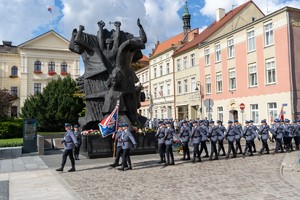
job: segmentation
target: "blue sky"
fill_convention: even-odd
[[[53,29],[66,38],[69,39],[72,30],[80,25],[84,25],[87,33],[95,34],[98,29],[96,21],[103,20],[106,24],[105,28],[110,29],[114,28],[113,25],[109,25],[109,21],[121,21],[122,25],[120,29],[138,35],[138,28],[136,24],[137,18],[140,18],[148,37],[148,43],[144,52],[147,56],[158,40],[161,42],[181,32],[182,30],[182,22],[181,17],[185,4],[185,0],[87,0],[0,0],[0,40],[9,40],[13,42],[13,45],[18,45],[50,30]],[[189,11],[192,16],[191,25],[192,28],[198,28],[202,30],[215,20],[215,10],[218,8],[225,8],[225,12],[229,12],[234,7],[243,4],[249,0],[188,0],[188,5]],[[300,8],[300,0],[253,0],[264,13],[268,14],[285,6]],[[53,12],[51,13],[47,10],[47,6],[52,6]]]

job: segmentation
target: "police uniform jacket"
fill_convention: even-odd
[[[218,127],[216,126],[210,126],[209,129],[209,137],[211,141],[216,142],[218,139]]]
[[[191,128],[188,126],[182,126],[180,132],[180,137],[183,143],[184,142],[188,142],[190,137],[191,132]]]
[[[283,135],[286,137],[294,137],[295,136],[294,131],[294,127],[290,124],[285,124],[284,127],[285,134]]]
[[[274,129],[271,129],[272,134],[277,138],[275,139],[282,139],[283,137],[284,132],[284,128],[283,126],[279,124],[280,125],[276,125],[272,128]]]
[[[199,144],[201,139],[201,135],[199,131],[198,132],[198,127],[197,126],[193,126],[192,129],[192,135],[191,136],[193,144]]]
[[[295,128],[294,126],[296,136],[298,136],[299,138],[300,134],[300,125],[299,124],[295,124]]]
[[[78,131],[74,131],[74,134],[78,144],[81,145],[82,143],[81,133]]]
[[[157,130],[157,132],[155,136],[158,140],[158,144],[162,144],[165,143],[164,136],[165,138],[165,129],[167,129],[163,127],[159,127]]]
[[[235,134],[234,126],[233,125],[229,125],[227,129],[226,136],[225,136],[228,141],[230,142],[234,142],[235,141],[235,137],[236,133]]]
[[[73,132],[74,131],[68,130],[67,130],[65,134],[64,133],[64,137],[63,140],[65,141],[64,144],[64,150],[69,150],[74,148],[74,144],[78,144],[78,143]]]
[[[128,130],[124,130],[126,131],[122,131],[121,138],[122,145],[122,149],[128,149],[132,146],[133,143],[135,146],[136,142],[133,136],[132,137],[132,133]],[[131,143],[132,141],[132,144]]]
[[[117,130],[116,137],[115,135],[117,143],[117,147],[122,147],[121,137],[122,135],[123,130],[119,130],[118,132]]]
[[[171,127],[167,127],[166,129],[165,127],[165,144],[168,145],[172,145],[173,143],[173,137],[175,134],[174,128],[173,130]]]
[[[221,140],[219,141],[223,140],[225,136],[224,137],[224,132],[226,132],[226,128],[222,125],[221,125],[219,126],[218,127],[218,131],[217,129],[218,133],[218,140]]]
[[[261,135],[261,139],[263,140],[267,140],[269,136],[268,133],[270,129],[269,125],[262,125],[259,130],[259,134]]]
[[[246,141],[249,141],[253,139],[252,127],[250,126],[245,126],[244,129],[244,137]]]
[[[197,128],[197,130],[200,134],[201,140],[202,141],[207,141],[208,137],[208,128],[204,125],[200,126]]]
[[[255,138],[259,138],[259,136],[257,132],[260,130],[254,125],[250,125],[251,127],[252,138],[254,141]]]

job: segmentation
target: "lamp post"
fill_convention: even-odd
[[[198,92],[199,91],[200,105],[200,109],[199,107],[200,111],[200,120],[202,117],[202,101],[201,86],[201,82],[199,81],[197,81],[195,91]]]

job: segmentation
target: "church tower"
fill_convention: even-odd
[[[191,28],[190,23],[191,16],[188,10],[187,1],[185,3],[185,7],[183,15],[182,14],[183,28],[184,34],[185,34],[189,31],[190,31]]]

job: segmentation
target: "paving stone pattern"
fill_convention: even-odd
[[[9,200],[9,181],[0,181],[0,200]]]

